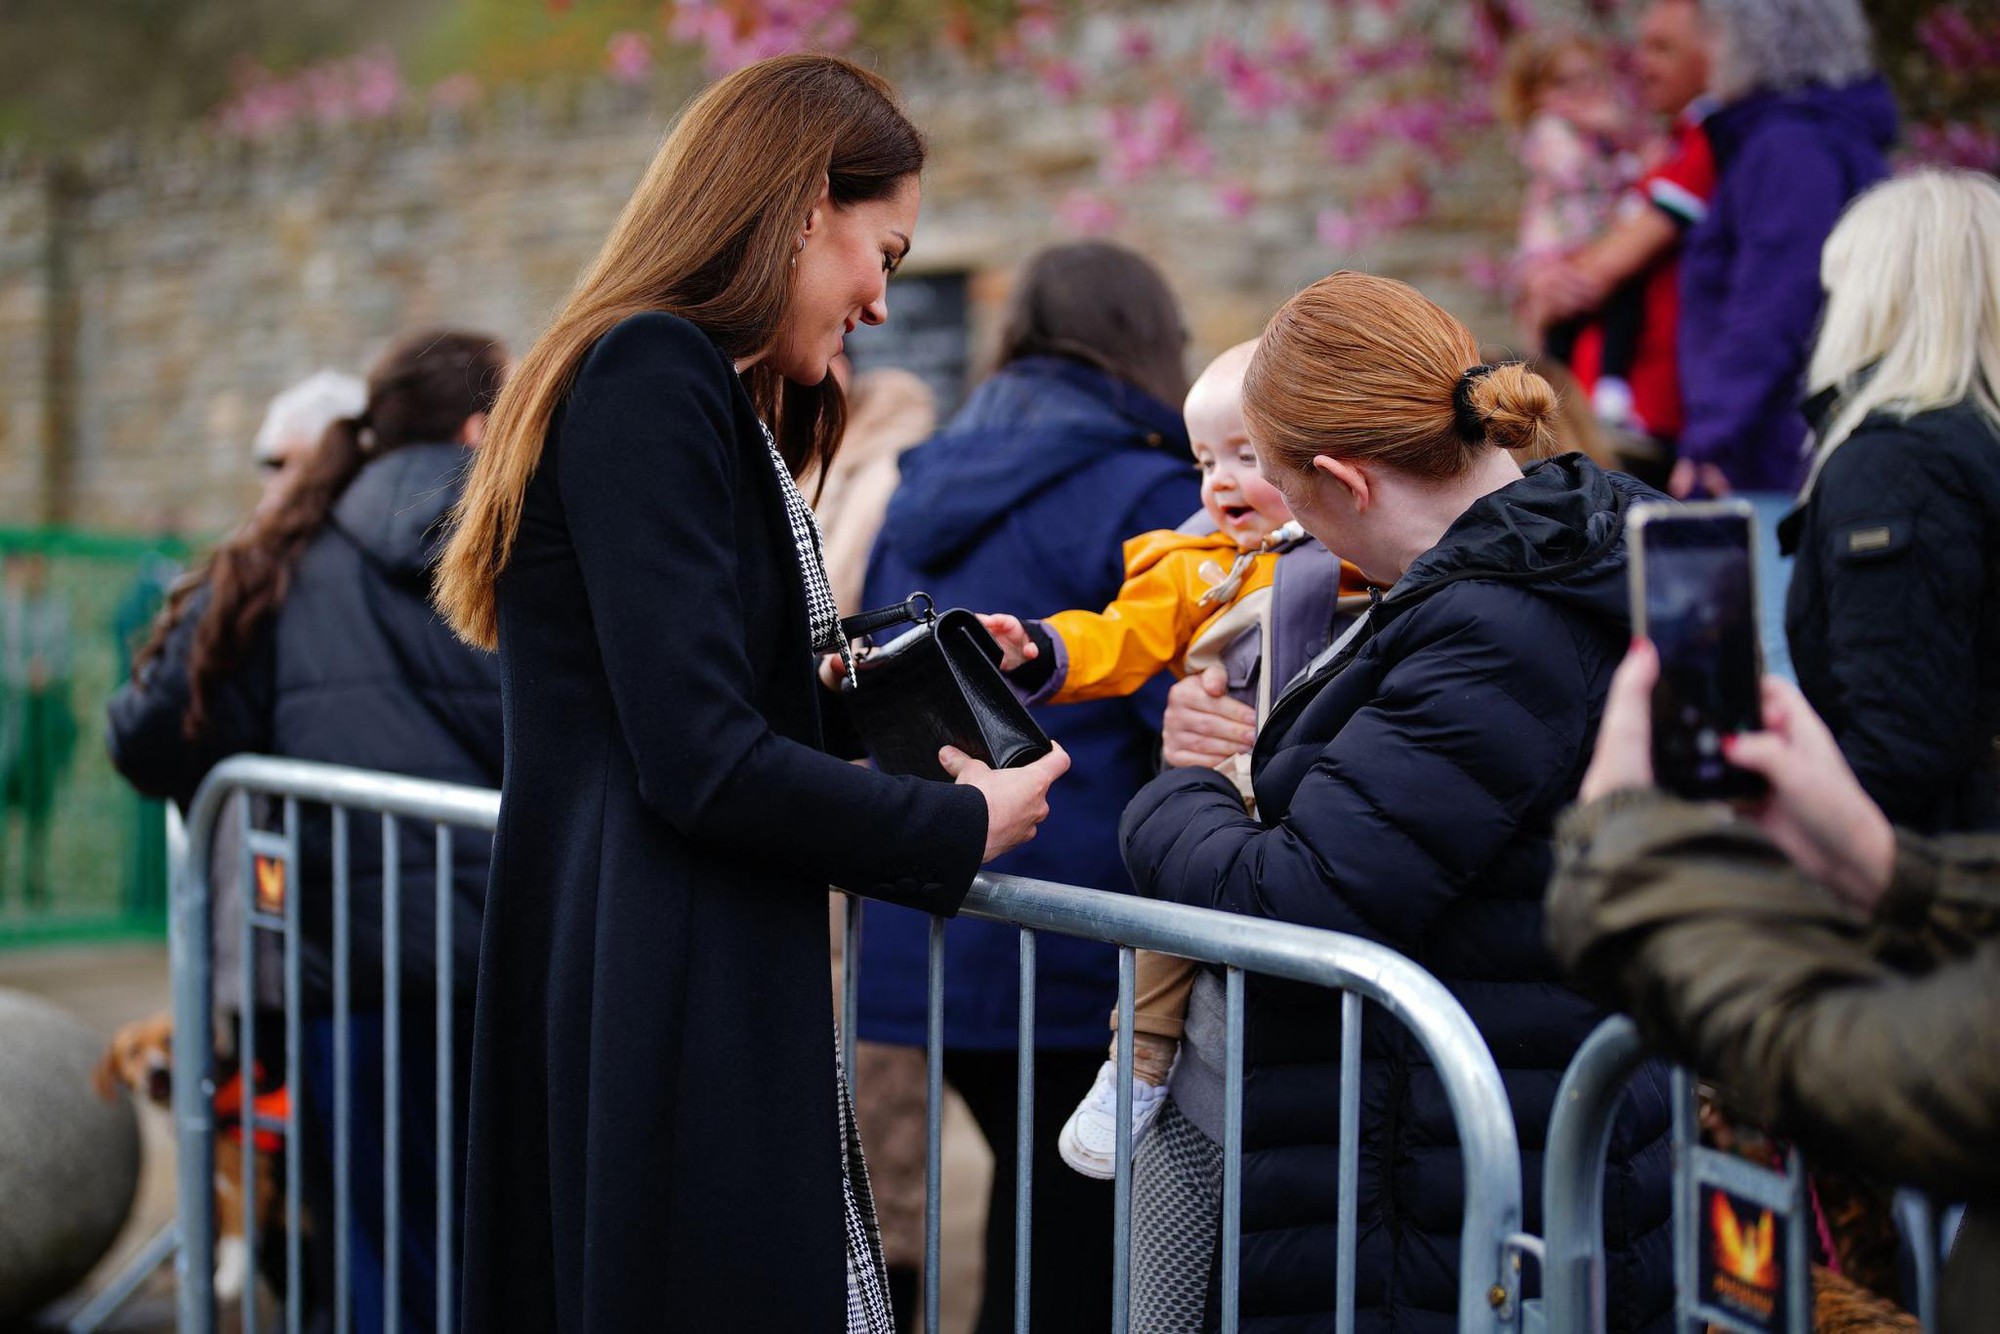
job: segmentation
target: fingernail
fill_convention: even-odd
[[[1721,749],[1726,758],[1730,755],[1736,747],[1738,738],[1737,734],[1732,733],[1723,735],[1720,744]]]

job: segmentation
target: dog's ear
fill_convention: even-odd
[[[98,1096],[106,1102],[115,1101],[120,1082],[116,1044],[108,1048],[92,1074],[92,1085]]]

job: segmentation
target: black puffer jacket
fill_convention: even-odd
[[[1780,526],[1786,550],[1797,554],[1787,603],[1787,635],[1800,687],[1832,730],[1865,789],[1898,825],[1925,832],[2000,830],[2000,534],[2000,436],[1976,408],[1963,404],[1905,418],[1874,414],[1830,455],[1804,505]],[[1823,396],[1808,405],[1808,415],[1824,418],[1833,403]]]
[[[1392,945],[1441,978],[1485,1037],[1501,1070],[1522,1147],[1527,1227],[1538,1230],[1541,1150],[1561,1073],[1602,1012],[1565,986],[1543,939],[1542,893],[1552,867],[1552,824],[1581,781],[1611,673],[1628,642],[1623,515],[1627,500],[1654,494],[1571,454],[1476,502],[1368,615],[1368,626],[1342,654],[1289,689],[1275,707],[1254,754],[1259,817],[1247,816],[1228,779],[1199,768],[1163,774],[1128,807],[1122,832],[1134,884],[1150,896],[1347,932]],[[1266,981],[1252,983],[1247,1033],[1242,1278],[1244,1329],[1271,1334],[1333,1329],[1339,1007],[1329,993]],[[1362,1062],[1357,1328],[1374,1331],[1455,1330],[1464,1167],[1442,1084],[1419,1046],[1395,1021],[1370,1006]],[[1611,1145],[1606,1208],[1613,1329],[1662,1326],[1671,1307],[1668,1106],[1664,1075],[1648,1070],[1637,1079]]]
[[[186,804],[212,767],[233,753],[263,753],[497,788],[503,775],[498,660],[458,642],[429,604],[430,574],[441,548],[443,520],[459,494],[467,451],[452,445],[406,446],[366,465],[337,503],[330,521],[302,554],[281,610],[210,701],[211,725],[195,743],[182,736],[194,628],[209,599],[199,592],[141,682],[124,686],[109,703],[107,737],[114,765],[140,791]],[[435,985],[435,847],[431,827],[405,820],[400,827],[401,935],[406,1001],[417,1005]],[[303,978],[307,1007],[322,1011],[331,1006],[331,821],[323,808],[306,806],[301,819]],[[381,997],[382,867],[380,821],[366,816],[350,820],[354,1004],[365,1008]],[[491,839],[462,829],[454,832],[453,991],[469,999],[474,977]]]

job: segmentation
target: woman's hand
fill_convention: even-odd
[[[1676,462],[1670,474],[1667,490],[1675,499],[1687,500],[1699,490],[1711,498],[1727,498],[1732,492],[1726,476],[1715,465],[1706,463],[1697,464],[1693,460],[1682,458]]]
[[[1039,649],[1018,618],[1004,614],[978,614],[977,619],[1000,646],[1003,654],[1000,671],[1011,672],[1039,655]]]
[[[982,865],[1034,838],[1039,825],[1050,813],[1046,795],[1051,784],[1067,770],[1071,760],[1059,744],[1047,756],[1021,768],[996,770],[948,745],[939,752],[940,763],[956,784],[974,787],[985,797],[988,809],[987,836]]]
[[[1211,667],[1199,675],[1182,678],[1170,691],[1162,726],[1163,761],[1171,767],[1215,767],[1255,748],[1256,736],[1256,710],[1227,695],[1227,674],[1219,667]]]
[[[1761,685],[1764,731],[1726,736],[1723,750],[1730,764],[1763,777],[1770,787],[1767,796],[1738,806],[1803,873],[1864,910],[1871,908],[1889,883],[1894,861],[1894,832],[1887,819],[1858,784],[1831,734],[1794,686],[1776,677],[1765,677]],[[1650,703],[1660,664],[1652,644],[1640,639],[1614,674],[1590,767],[1579,790],[1579,801],[1590,801],[1622,789],[1652,786]]]
[[[847,672],[847,663],[840,653],[825,654],[819,659],[818,676],[821,683],[826,689],[837,692]]]
[[[1745,813],[1805,873],[1862,910],[1871,910],[1889,883],[1895,865],[1895,835],[1886,816],[1861,787],[1828,728],[1793,685],[1776,677],[1765,677],[1762,683],[1763,731],[1724,738],[1724,754],[1731,764],[1762,776],[1769,785],[1769,795],[1745,807]]]
[[[1622,789],[1652,787],[1654,782],[1651,752],[1650,697],[1660,668],[1656,651],[1648,640],[1636,639],[1612,678],[1591,761],[1578,792],[1578,802],[1588,802]]]

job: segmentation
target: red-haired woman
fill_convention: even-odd
[[[824,895],[828,883],[954,913],[981,862],[1031,837],[1065,756],[1000,773],[947,751],[957,785],[886,776],[833,757],[814,657],[842,646],[816,525],[793,479],[838,447],[843,403],[826,371],[855,325],[884,321],[886,279],[911,247],[924,145],[882,79],[835,57],[793,55],[755,64],[718,82],[687,108],[597,258],[500,399],[442,571],[439,602],[462,635],[500,650],[508,762],[477,988],[464,1314],[468,1330],[887,1329],[888,1318],[864,1170],[837,1082]]]
[[[1248,815],[1231,779],[1205,768],[1174,769],[1141,791],[1124,813],[1123,848],[1136,888],[1149,896],[1353,933],[1395,947],[1436,975],[1460,1001],[1495,1053],[1525,1151],[1539,1151],[1562,1072],[1601,1012],[1567,987],[1542,938],[1554,819],[1577,788],[1618,655],[1628,638],[1623,512],[1630,499],[1655,493],[1572,452],[1522,469],[1516,456],[1547,451],[1558,403],[1549,383],[1519,364],[1483,366],[1466,327],[1404,283],[1338,272],[1292,297],[1266,327],[1244,382],[1244,414],[1262,471],[1304,527],[1383,590],[1353,629],[1286,689],[1272,707],[1253,753],[1256,815]],[[1250,985],[1243,1175],[1242,1298],[1247,1332],[1330,1326],[1335,1303],[1337,1016],[1328,993],[1260,979]],[[1357,1317],[1362,1328],[1442,1329],[1459,1313],[1463,1166],[1452,1116],[1430,1059],[1401,1026],[1372,1009],[1362,1037]],[[1196,982],[1171,1098],[1134,1160],[1135,1312],[1149,1332],[1200,1328],[1209,1270],[1219,1203],[1223,1089],[1221,984],[1213,974]],[[1671,1308],[1670,1276],[1657,1243],[1668,1216],[1667,1104],[1657,1072],[1638,1077],[1610,1149],[1610,1328],[1653,1328]]]

